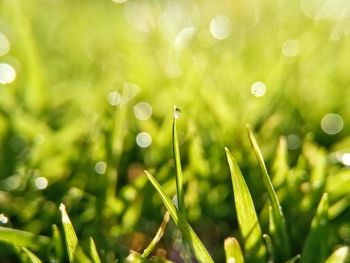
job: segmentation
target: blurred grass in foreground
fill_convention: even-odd
[[[171,136],[171,109],[175,103],[183,110],[183,117],[178,122],[178,135],[182,159],[188,220],[217,262],[224,261],[223,240],[229,236],[239,237],[224,150],[224,145],[233,150],[251,193],[263,230],[268,229],[269,210],[259,170],[245,135],[245,124],[250,123],[254,128],[268,167],[272,167],[270,174],[285,215],[291,240],[292,255],[300,251],[323,192],[329,192],[329,236],[327,244],[330,253],[339,245],[350,245],[349,207],[350,160],[350,91],[348,26],[350,11],[347,2],[299,1],[282,2],[274,0],[257,3],[253,1],[129,1],[119,4],[112,1],[43,1],[0,0],[0,222],[4,226],[52,237],[51,224],[60,225],[58,204],[65,203],[82,247],[90,247],[89,236],[93,237],[103,258],[109,262],[127,255],[129,249],[141,252],[153,237],[163,216],[160,212],[161,201],[143,174],[145,168],[156,172],[157,179],[171,197],[176,191]],[[171,224],[157,250],[160,255],[166,250],[169,258],[177,258],[175,228]],[[15,257],[17,249],[5,243],[0,243],[0,258]],[[282,134],[286,139],[280,145],[275,155],[275,149]]]

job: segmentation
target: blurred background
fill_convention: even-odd
[[[266,199],[258,167],[249,145],[244,124],[249,123],[255,130],[269,169],[272,164],[280,136],[285,136],[288,148],[289,164],[295,166],[306,139],[326,151],[328,159],[334,169],[343,169],[350,165],[350,40],[350,4],[346,1],[303,0],[297,1],[269,0],[265,1],[153,0],[77,0],[73,1],[57,0],[0,0],[0,225],[51,236],[51,224],[60,225],[59,204],[64,202],[83,246],[92,235],[103,257],[110,262],[127,254],[130,248],[141,252],[157,230],[165,210],[159,197],[142,173],[145,168],[151,171],[172,197],[176,193],[171,137],[172,110],[175,103],[182,111],[178,126],[186,187],[186,199],[189,221],[218,262],[224,261],[223,241],[225,237],[238,234],[233,204],[232,187],[223,146],[228,146],[236,156],[251,189],[258,211]],[[171,223],[156,253],[174,253],[179,233]],[[12,256],[13,247],[0,242],[0,257]],[[350,242],[350,226],[348,226],[340,242]]]

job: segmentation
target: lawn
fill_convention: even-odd
[[[133,0],[31,0],[0,0],[0,263],[27,262],[203,262],[350,262],[350,118],[350,5],[345,1],[283,1]]]

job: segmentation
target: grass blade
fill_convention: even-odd
[[[244,259],[241,248],[238,241],[234,238],[232,237],[228,237],[230,238],[225,239],[224,245],[226,257],[226,263],[233,263],[231,262],[240,263],[244,263]]]
[[[279,143],[277,147],[276,157],[273,164],[273,184],[276,188],[277,189],[286,181],[286,177],[289,170],[288,161],[288,152],[286,139],[285,137],[281,137],[279,141]]]
[[[320,262],[324,262],[327,256],[328,244],[328,194],[324,193],[319,204],[317,209],[316,214],[313,219],[311,225],[311,229],[308,235],[304,244],[301,256],[301,262],[304,263]],[[318,258],[315,262],[315,253],[317,251]]]
[[[148,257],[153,250],[155,246],[160,240],[163,235],[167,224],[169,220],[169,212],[167,211],[164,216],[163,219],[163,220],[155,236],[151,242],[148,246],[144,251],[141,257],[142,262]]]
[[[270,263],[274,263],[275,262],[274,255],[275,254],[274,249],[271,238],[268,234],[264,234],[263,237],[265,241],[268,254],[268,261],[266,262]]]
[[[234,198],[239,227],[244,240],[246,254],[248,254],[253,262],[265,262],[266,249],[263,243],[261,228],[260,227],[253,202],[249,191],[239,167],[236,161],[230,151],[226,147],[225,149],[230,169],[234,195]]]
[[[149,172],[145,171],[145,173],[152,184],[161,196],[163,202],[170,214],[175,223],[179,228],[184,238],[190,245],[198,261],[202,263],[209,263],[214,262],[211,257],[209,253],[204,246],[192,228],[188,223],[182,214],[176,208],[172,202],[170,197],[166,193],[158,182]]]
[[[345,263],[347,259],[349,252],[349,248],[348,246],[344,246],[339,248],[331,254],[329,258],[324,262],[326,263]]]
[[[95,243],[92,237],[90,237],[90,255],[93,261],[93,263],[101,263],[101,261],[98,254]]]
[[[181,110],[174,105],[173,120],[172,133],[173,151],[175,164],[176,172],[176,182],[178,201],[178,208],[180,212],[184,215],[185,215],[185,204],[184,200],[183,181],[183,177],[181,163],[179,147],[177,132],[176,126],[176,122],[179,117]]]
[[[33,263],[42,263],[42,262],[36,255],[26,248],[24,247],[21,248],[23,252],[27,255],[28,261],[28,262]]]
[[[63,256],[63,247],[62,238],[58,228],[56,225],[52,225],[52,229],[53,237],[52,239],[53,247],[55,254],[56,259],[60,262],[62,262]]]
[[[42,249],[43,247],[47,247],[50,244],[51,240],[49,237],[38,235],[28,232],[4,227],[0,227],[0,241],[3,241],[21,247],[25,247],[36,250],[37,249]]]
[[[291,253],[290,244],[287,234],[286,227],[285,219],[279,202],[268,173],[265,164],[261,151],[255,138],[253,133],[247,124],[247,130],[249,139],[257,160],[262,171],[263,177],[263,181],[268,193],[269,198],[272,208],[272,212],[276,229],[276,233],[270,233],[274,241],[275,251],[279,253],[276,255],[276,259],[281,261],[289,258]]]
[[[66,245],[68,256],[71,263],[75,261],[76,254],[78,246],[78,240],[72,224],[66,211],[64,204],[61,203],[59,208],[60,208],[61,213],[62,217],[62,222],[64,230],[65,235]]]

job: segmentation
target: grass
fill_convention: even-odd
[[[121,4],[110,1],[6,1],[0,0],[0,64],[10,64],[17,74],[14,82],[0,86],[0,259],[15,262],[37,261],[48,262],[67,262],[74,260],[90,262],[113,262],[128,259],[162,261],[191,260],[194,256],[203,261],[255,261],[347,261],[350,242],[349,207],[350,177],[348,155],[350,151],[349,126],[349,54],[348,21],[340,15],[340,10],[347,10],[347,4],[339,8],[338,4],[308,6],[306,1],[280,3],[275,0],[258,3],[238,1],[127,1]],[[225,15],[229,31],[227,39],[217,39],[213,33],[219,15]],[[165,228],[161,223],[166,211],[164,200],[168,203],[172,218]],[[71,224],[62,224],[61,203],[65,205]],[[182,110],[181,117],[174,120],[171,109],[175,103]],[[265,94],[259,97],[250,89],[260,87],[266,86]],[[6,37],[10,45],[9,52],[1,53],[6,44],[2,36]],[[168,200],[177,195],[178,208]],[[251,125],[250,136],[246,136],[246,122]],[[314,249],[321,249],[323,253],[311,254]],[[323,16],[314,16],[318,9]],[[314,242],[321,236],[322,242]]]

